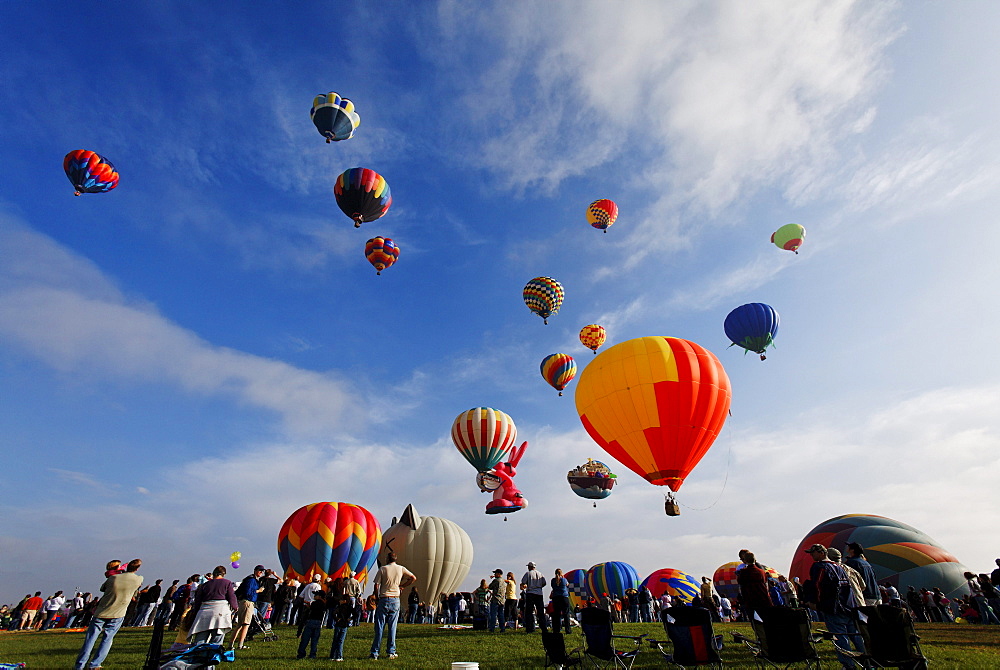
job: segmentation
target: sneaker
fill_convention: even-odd
[[[378,656],[374,654],[370,654],[368,658],[372,660],[378,660]]]
[[[393,653],[392,653],[388,655],[389,660],[398,658],[397,654]]]

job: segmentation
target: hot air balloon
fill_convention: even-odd
[[[362,223],[376,220],[385,214],[392,202],[391,192],[386,181],[382,176],[370,169],[358,167],[349,169],[339,175],[335,183],[334,191],[338,205],[345,214],[355,222],[355,227],[359,227]]]
[[[350,99],[344,98],[335,92],[331,92],[324,94],[320,94],[315,97],[310,112],[311,118],[319,133],[326,138],[326,142],[346,140],[352,137],[355,130],[360,125],[360,117],[355,110],[355,105]]]
[[[604,499],[611,495],[613,486],[617,480],[617,476],[604,463],[588,458],[586,463],[576,467],[568,472],[567,479],[574,493],[583,498],[593,500]]]
[[[582,569],[575,569],[564,573],[563,577],[567,580],[569,587],[569,596],[571,607],[575,609],[578,606],[583,607],[592,596],[587,586],[586,581],[587,570]]]
[[[577,367],[573,358],[567,354],[557,353],[545,357],[540,364],[540,372],[544,380],[559,392],[558,395],[562,396],[563,389],[575,378],[577,371]]]
[[[740,593],[739,585],[737,579],[737,572],[744,564],[738,561],[724,564],[715,570],[713,574],[713,582],[717,591],[720,595],[731,599],[739,597]],[[780,575],[775,569],[760,565],[770,579],[777,580]]]
[[[464,458],[480,472],[488,471],[503,460],[513,448],[517,438],[517,429],[512,419],[504,412],[490,408],[481,407],[471,409],[460,414],[453,423],[451,434],[453,442]]]
[[[583,371],[575,392],[576,407],[585,428],[592,438],[615,459],[652,484],[678,491],[684,480],[712,445],[727,418],[731,397],[730,382],[722,365],[713,354],[695,343],[679,338],[657,336],[633,339],[615,345],[597,356]]]
[[[648,587],[655,599],[659,599],[664,593],[670,594],[673,599],[673,604],[690,604],[696,596],[700,595],[700,583],[692,576],[677,569],[666,568],[655,571],[642,582],[641,587]]]
[[[582,344],[592,350],[596,356],[598,347],[604,344],[606,337],[606,332],[604,327],[596,324],[591,324],[583,327],[580,332],[579,337]]]
[[[376,518],[362,506],[339,502],[318,502],[299,508],[283,524],[279,533],[277,545],[279,559],[286,577],[293,577],[301,581],[309,581],[313,575],[338,577],[357,572],[357,579],[362,583],[366,582],[369,571],[375,565],[382,538],[381,528]]]
[[[782,226],[772,234],[771,241],[780,249],[792,251],[797,254],[799,248],[803,243],[806,231],[803,226],[796,224],[787,224]]]
[[[968,592],[964,574],[968,569],[938,543],[924,533],[909,525],[886,517],[864,514],[847,514],[830,519],[813,528],[800,543],[793,557],[789,573],[789,577],[798,577],[804,582],[808,577],[812,559],[803,551],[814,543],[836,548],[843,552],[848,542],[856,542],[862,546],[866,560],[872,565],[879,583],[889,582],[902,591],[909,585],[917,589],[939,587],[950,599]]]
[[[365,255],[369,262],[374,266],[377,271],[378,276],[382,270],[392,266],[398,258],[400,251],[398,246],[392,239],[379,236],[368,240],[365,249]]]
[[[82,150],[75,150],[68,153],[64,158],[64,170],[75,189],[74,195],[78,196],[84,193],[100,193],[110,191],[118,185],[119,175],[114,166],[108,159],[92,151]]]
[[[761,361],[766,360],[765,351],[768,346],[773,346],[773,340],[778,331],[780,320],[778,313],[769,305],[762,303],[748,303],[740,306],[731,311],[727,316],[724,323],[725,333],[733,344],[760,355]]]
[[[407,505],[401,517],[384,533],[379,562],[384,565],[388,551],[396,552],[399,563],[405,566],[418,577],[414,585],[422,599],[433,600],[441,593],[455,592],[470,571],[473,559],[473,547],[470,537],[458,524],[446,519],[430,516],[420,516],[412,505]]]
[[[606,199],[602,199],[592,202],[589,206],[587,212],[587,217],[588,223],[595,228],[599,229],[606,233],[608,228],[616,221],[618,214],[618,207],[612,200]]]
[[[636,570],[628,563],[612,561],[594,565],[587,572],[586,582],[589,592],[598,598],[601,594],[616,595],[623,599],[625,598],[625,591],[629,589],[638,589],[640,581]]]
[[[536,277],[528,282],[523,290],[523,300],[530,310],[543,318],[543,323],[547,324],[547,317],[558,312],[564,298],[564,291],[562,285],[554,279],[547,277]]]

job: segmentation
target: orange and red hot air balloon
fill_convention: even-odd
[[[678,338],[657,336],[638,338],[617,344],[597,356],[581,373],[575,395],[577,410],[587,433],[611,456],[652,484],[678,491],[685,479],[713,444],[727,418],[731,400],[730,380],[715,355],[693,342]]]
[[[382,540],[381,528],[376,518],[366,509],[360,506],[341,502],[318,502],[300,507],[285,522],[279,532],[277,546],[280,562],[286,577],[293,577],[301,581],[309,581],[313,575],[338,577],[356,573],[358,580],[364,583],[375,564]]]
[[[587,215],[588,222],[592,227],[602,230],[605,234],[608,228],[616,221],[618,214],[618,208],[615,202],[609,199],[600,199],[593,202],[588,206]]]
[[[400,251],[398,245],[390,238],[385,238],[380,236],[368,240],[365,249],[365,255],[367,259],[377,271],[376,275],[380,275],[382,270],[392,266],[398,258]]]
[[[606,332],[604,327],[596,324],[590,324],[583,327],[580,332],[579,337],[582,344],[592,350],[596,356],[598,347],[604,344],[606,337]]]

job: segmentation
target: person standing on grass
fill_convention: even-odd
[[[512,622],[515,631],[517,627],[518,599],[518,585],[512,572],[507,572],[505,581],[506,587],[506,599],[504,605],[504,614],[506,620]]]
[[[326,613],[326,593],[321,590],[313,594],[313,599],[304,614],[304,623],[296,658],[301,659],[305,658],[307,646],[311,647],[309,654],[309,659],[315,659],[322,628],[322,623]]]
[[[335,626],[333,640],[331,646],[329,659],[335,661],[343,661],[343,647],[349,627],[353,624],[354,604],[353,599],[346,598],[341,600],[333,614]]]
[[[21,619],[20,630],[31,629],[34,627],[40,611],[45,601],[41,597],[41,591],[36,591],[34,595],[26,599],[21,606]]]
[[[110,576],[100,588],[104,594],[98,604],[86,632],[83,645],[76,659],[74,670],[83,670],[89,661],[89,668],[100,668],[110,651],[114,636],[121,627],[128,605],[141,586],[143,578],[136,573],[143,563],[140,559],[134,559],[127,564],[126,572]],[[91,654],[99,637],[101,641],[92,659]]]
[[[384,630],[388,626],[387,654],[389,659],[396,659],[396,632],[399,615],[401,589],[412,585],[416,580],[416,576],[404,567],[396,563],[397,557],[396,552],[390,551],[387,555],[387,563],[377,571],[374,581],[374,595],[378,598],[375,612],[373,641],[370,651],[370,658],[378,659]]]
[[[535,563],[528,561],[527,566],[527,572],[522,576],[521,585],[525,590],[525,608],[524,612],[525,632],[534,633],[536,619],[532,616],[532,612],[537,618],[538,626],[543,632],[547,632],[544,608],[545,604],[543,596],[543,589],[546,584],[546,579],[536,568]]]
[[[238,601],[238,608],[236,622],[238,627],[232,641],[232,649],[243,649],[247,648],[244,643],[251,625],[256,608],[257,597],[264,588],[260,581],[267,570],[261,565],[256,565],[251,575],[243,579],[235,593]]]
[[[490,594],[488,610],[488,629],[491,633],[495,631],[498,619],[501,633],[505,632],[506,624],[506,619],[505,615],[507,586],[503,576],[503,572],[500,568],[493,570],[493,578],[488,587]]]

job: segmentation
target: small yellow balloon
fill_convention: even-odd
[[[231,562],[236,562],[240,560],[242,556],[241,552],[237,551],[235,551],[231,554],[230,559],[231,557]]]

